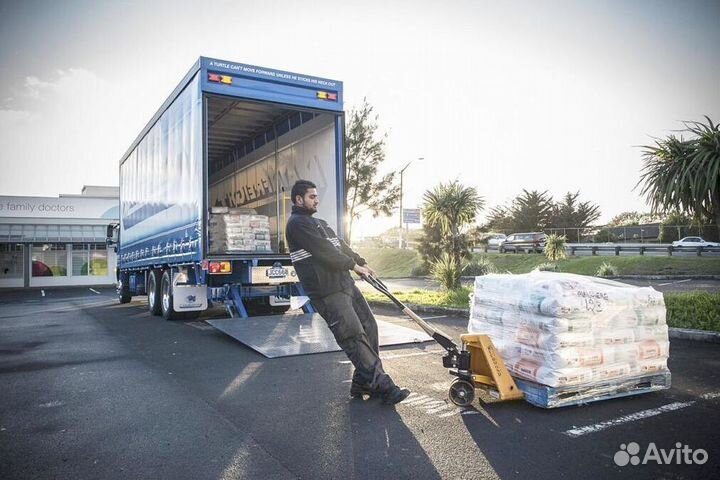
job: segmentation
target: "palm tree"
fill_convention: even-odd
[[[694,137],[688,140],[671,135],[664,139],[656,139],[655,145],[642,147],[644,160],[640,180],[636,186],[643,184],[641,194],[645,196],[654,211],[677,211],[687,213],[697,220],[710,219],[720,231],[720,124],[713,123],[706,115],[707,124],[699,122],[685,122],[685,131]],[[717,238],[719,232],[715,231],[713,235]]]
[[[430,225],[439,225],[444,235],[448,238],[453,256],[459,261],[461,256],[458,247],[463,243],[460,238],[463,227],[475,221],[476,215],[484,206],[484,199],[479,195],[474,187],[465,187],[456,180],[447,184],[441,183],[433,189],[426,192],[423,198],[424,203],[423,216]]]

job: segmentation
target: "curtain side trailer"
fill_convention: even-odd
[[[135,295],[147,295],[149,312],[170,319],[193,318],[213,304],[222,304],[233,317],[287,311],[292,296],[303,295],[285,243],[285,225],[291,210],[290,188],[298,178],[315,181],[323,199],[323,217],[342,235],[344,210],[344,120],[342,82],[333,80],[204,57],[200,57],[120,160],[120,223],[108,227],[108,241],[118,252],[117,280],[119,301],[126,304]],[[304,307],[307,313],[313,311],[309,303]]]

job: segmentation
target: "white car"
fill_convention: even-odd
[[[494,249],[498,249],[501,244],[507,239],[507,236],[503,234],[495,234],[491,236],[490,236],[487,243],[488,247]]]
[[[685,237],[677,241],[672,242],[672,246],[676,248],[685,247],[691,247],[695,248],[700,247],[720,247],[720,243],[712,242],[708,242],[703,239],[704,238],[691,236],[692,237]]]

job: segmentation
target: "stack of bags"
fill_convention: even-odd
[[[489,275],[475,278],[468,332],[489,335],[513,376],[547,387],[618,385],[625,381],[666,372],[669,353],[668,331],[663,295],[650,287],[636,287],[612,281],[570,274],[537,271],[523,275]]]
[[[270,235],[269,217],[262,215],[257,215],[254,209],[249,209],[222,207],[212,207],[211,212],[209,230],[210,254],[241,253],[272,253]]]

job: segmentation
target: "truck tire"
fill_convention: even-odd
[[[159,274],[159,270],[151,270],[149,274],[147,285],[148,307],[150,314],[156,316],[161,314],[161,301],[160,282],[158,278]]]
[[[119,302],[121,304],[125,304],[131,301],[132,296],[129,292],[128,281],[128,274],[121,274],[119,277],[117,290]]]
[[[173,300],[171,274],[171,270],[165,270],[163,273],[161,283],[160,293],[161,315],[167,320],[178,320],[183,318],[186,316],[181,312],[174,311]]]

